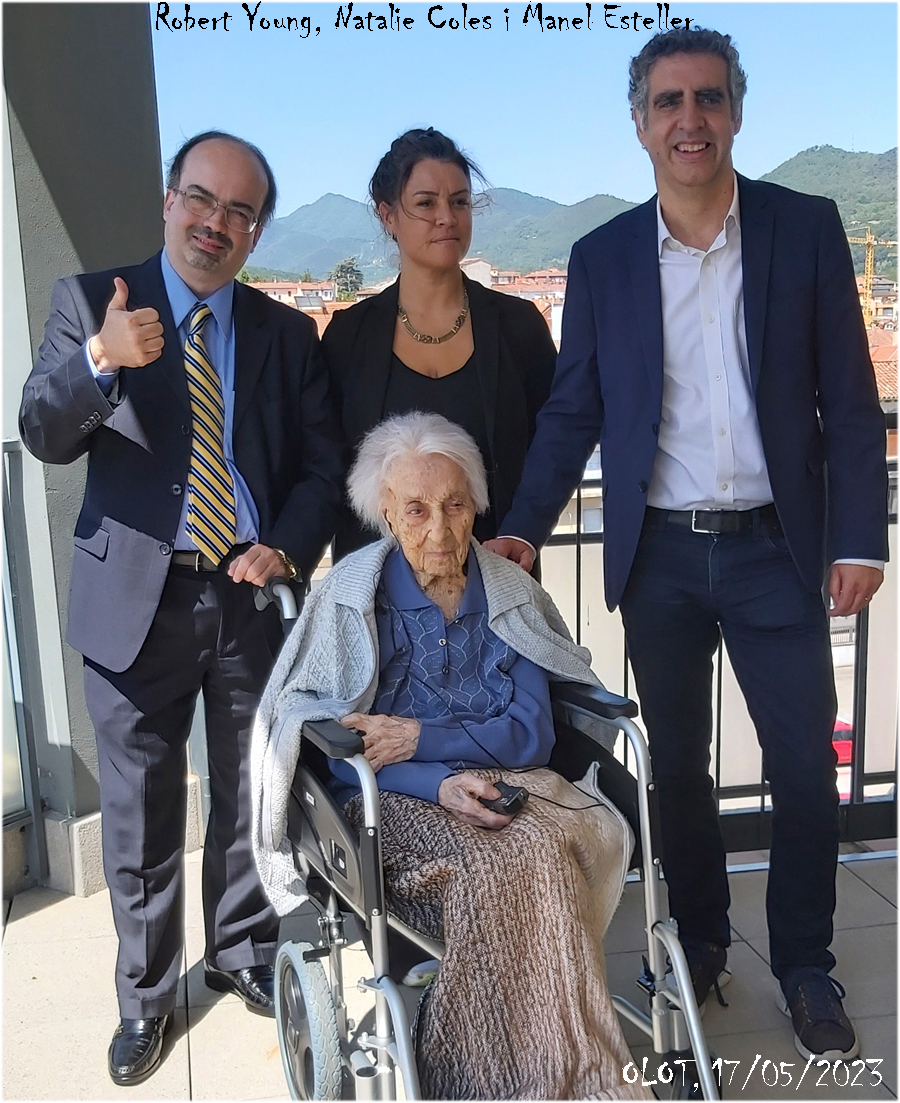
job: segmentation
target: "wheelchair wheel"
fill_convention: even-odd
[[[319,959],[304,960],[304,952],[314,949],[308,942],[287,942],[279,948],[275,965],[275,1004],[278,1035],[284,1071],[292,1100],[340,1100],[342,1080],[341,1046],[332,994],[322,963]]]

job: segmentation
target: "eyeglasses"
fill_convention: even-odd
[[[259,224],[259,219],[250,211],[242,207],[221,203],[209,194],[193,189],[184,190],[177,188],[169,189],[181,196],[185,207],[190,213],[202,218],[207,217],[220,207],[224,210],[226,224],[236,231],[249,234],[253,232]]]

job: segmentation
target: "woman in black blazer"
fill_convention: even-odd
[[[321,342],[348,445],[354,450],[366,432],[388,415],[419,409],[440,413],[467,429],[481,448],[489,480],[491,510],[476,522],[475,537],[481,541],[490,539],[510,506],[534,430],[536,414],[549,394],[557,354],[546,323],[532,303],[488,289],[466,278],[459,267],[469,248],[472,230],[472,175],[482,178],[478,169],[449,138],[431,129],[409,131],[396,140],[378,165],[369,187],[372,201],[385,229],[399,247],[400,278],[380,294],[334,314]],[[378,537],[360,526],[346,506],[338,523],[334,548],[335,560]]]

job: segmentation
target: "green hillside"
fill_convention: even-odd
[[[299,281],[302,273],[292,270],[272,269],[250,265],[246,265],[238,279],[242,279],[246,276],[245,282],[294,282]]]
[[[879,154],[850,152],[830,146],[819,146],[803,151],[761,178],[802,192],[827,196],[837,203],[844,226],[850,236],[864,236],[867,224],[874,235],[882,239],[897,240],[897,148]],[[875,248],[875,271],[897,280],[897,249]],[[851,246],[855,267],[859,274],[863,271],[865,249],[861,246]]]
[[[302,206],[286,217],[275,219],[266,230],[252,256],[254,264],[264,267],[296,271],[310,270],[317,278],[323,278],[341,261],[349,257],[357,257],[368,283],[384,278],[389,272],[387,247],[388,242],[367,205],[329,192],[311,204]]]
[[[471,254],[483,256],[500,268],[517,270],[523,272],[551,267],[566,269],[572,244],[591,230],[635,204],[606,195],[599,195],[570,206],[555,204],[543,214],[526,216],[497,226],[475,220]]]
[[[566,268],[571,245],[588,232],[635,205],[604,193],[569,206],[513,189],[491,188],[476,205],[471,255],[482,256],[499,268],[526,271],[551,267]],[[313,203],[302,206],[289,215],[275,220],[266,230],[252,258],[255,266],[286,272],[310,271],[321,279],[343,259],[356,256],[367,284],[378,282],[396,273],[396,246],[385,236],[368,205],[330,192]],[[877,236],[897,241],[897,149],[880,154],[847,152],[827,145],[805,150],[761,178],[810,194],[825,195],[837,201],[846,230],[863,237],[867,224]],[[876,271],[897,279],[896,250],[876,249]],[[864,248],[852,247],[857,272],[864,270]]]
[[[327,193],[313,203],[303,206],[284,218],[277,220],[286,229],[326,240],[337,238],[369,240],[376,225],[376,221],[366,205],[333,193]]]

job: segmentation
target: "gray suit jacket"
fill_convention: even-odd
[[[34,368],[25,385],[20,414],[21,437],[31,452],[44,462],[66,464],[87,453],[89,459],[85,496],[75,530],[67,641],[86,657],[113,671],[123,671],[132,664],[150,629],[171,562],[187,482],[191,444],[191,412],[182,354],[156,255],[142,265],[63,279],[54,286],[45,336]],[[236,464],[248,485],[260,517],[260,542],[285,550],[308,576],[332,535],[342,491],[343,461],[326,375],[318,355],[315,325],[306,316],[238,283],[234,295],[236,362],[233,444]],[[117,274],[129,287],[128,309],[155,306],[164,327],[165,348],[160,358],[148,367],[120,371],[118,399],[113,406],[103,395],[86,362],[82,345],[100,329]]]

